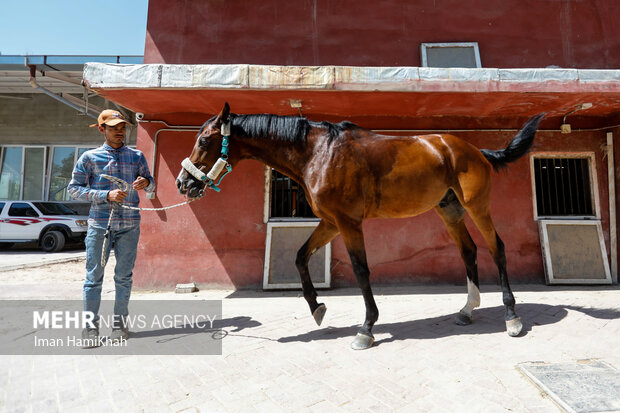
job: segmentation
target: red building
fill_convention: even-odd
[[[452,133],[481,148],[502,149],[530,115],[546,111],[532,154],[511,165],[507,172],[495,174],[492,195],[492,213],[499,233],[506,245],[509,276],[516,282],[545,282],[545,256],[541,244],[554,260],[574,255],[575,244],[555,248],[552,233],[545,225],[546,219],[593,225],[594,233],[577,233],[584,243],[604,242],[591,248],[611,267],[611,277],[616,277],[615,170],[609,160],[618,155],[612,144],[620,131],[620,40],[615,29],[620,13],[614,0],[555,1],[549,0],[426,0],[413,2],[325,1],[294,2],[282,0],[247,1],[150,0],[144,65],[87,64],[84,75],[87,85],[102,96],[141,114],[137,145],[149,159],[158,185],[155,199],[143,199],[142,206],[165,206],[181,201],[174,182],[182,159],[190,154],[197,128],[228,101],[234,113],[302,114],[311,120],[352,121],[366,128],[390,134],[422,134],[437,131]],[[204,286],[253,287],[262,284],[266,264],[274,264],[265,254],[270,224],[274,220],[271,171],[256,161],[244,161],[222,182],[222,190],[186,207],[156,213],[143,212],[141,247],[135,271],[136,285],[149,286],[194,281]],[[372,280],[382,283],[429,281],[438,282],[464,282],[465,273],[463,264],[440,219],[432,212],[410,219],[367,221],[364,228]],[[342,241],[336,237],[328,261],[333,286],[351,285],[355,279]],[[477,230],[470,226],[478,250],[481,281],[496,280],[496,270]],[[269,253],[294,261],[293,251],[304,242],[285,236],[291,243],[269,244]],[[563,265],[546,263],[560,280]]]

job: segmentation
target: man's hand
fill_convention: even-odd
[[[133,183],[133,189],[138,190],[140,190],[146,188],[149,184],[150,183],[148,179],[139,176]]]
[[[122,202],[124,198],[129,194],[119,189],[115,189],[108,192],[107,198],[109,201],[116,202]]]

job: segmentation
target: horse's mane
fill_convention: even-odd
[[[327,129],[330,140],[336,139],[346,130],[359,127],[351,122],[346,121],[335,124],[327,121],[319,122],[310,121],[303,117],[289,116],[284,116],[269,114],[252,114],[244,115],[230,114],[230,118],[233,131],[237,136],[251,138],[263,138],[293,143],[306,143],[307,135],[311,127],[323,127]],[[216,118],[211,118],[205,125],[214,120]]]

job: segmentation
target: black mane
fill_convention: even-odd
[[[319,122],[310,121],[303,117],[289,116],[284,116],[269,114],[254,114],[242,115],[230,114],[230,119],[232,123],[232,133],[240,137],[255,138],[264,138],[293,143],[302,143],[306,142],[307,135],[311,127],[322,127],[327,129],[330,139],[334,139],[341,135],[342,132],[348,129],[357,128],[357,125],[347,121],[336,124],[327,121]],[[205,126],[216,118],[215,117],[206,122]]]

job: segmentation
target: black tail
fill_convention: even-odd
[[[528,152],[532,145],[539,122],[545,115],[545,113],[541,113],[530,118],[505,149],[501,150],[493,150],[481,149],[482,153],[491,164],[496,171],[507,166],[507,164],[520,158]]]

